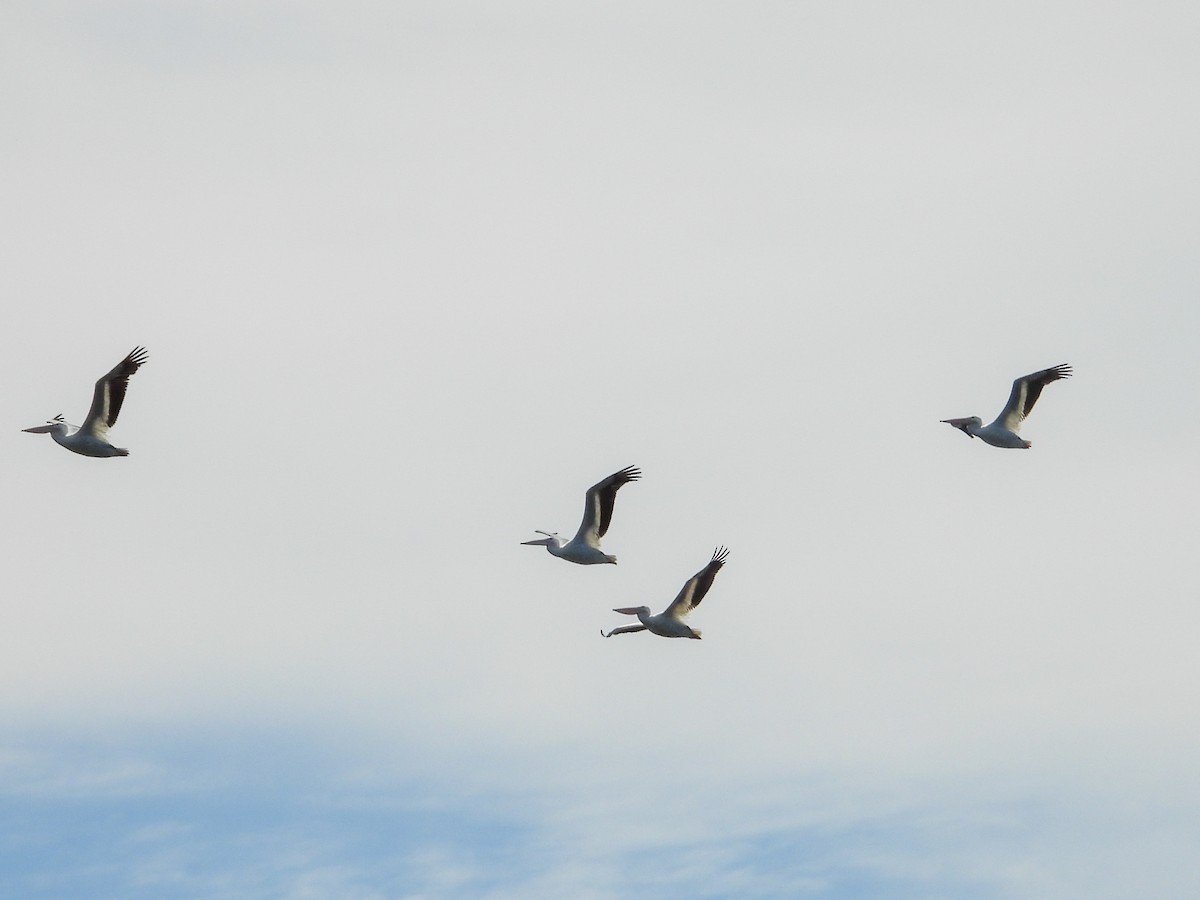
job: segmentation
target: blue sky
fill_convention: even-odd
[[[972,802],[953,814],[914,791],[901,798],[816,778],[799,788],[809,800],[803,812],[747,783],[674,803],[668,796],[647,817],[605,783],[449,792],[442,778],[421,777],[422,763],[411,762],[410,776],[380,787],[377,769],[345,770],[342,755],[323,750],[313,736],[224,732],[219,743],[202,734],[136,735],[136,743],[43,741],[6,754],[7,793],[2,824],[5,892],[25,896],[550,896],[561,891],[599,896],[634,894],[670,896],[1000,896],[1023,883],[1070,891],[1070,880],[1054,878],[1055,865],[1077,866],[1078,840],[1109,842],[1114,837],[1089,822],[1079,798],[1015,797],[980,784],[960,785]],[[743,819],[746,806],[771,812],[758,827]],[[613,820],[625,820],[622,834],[602,834]],[[675,839],[662,833],[683,826]]]
[[[84,4],[10,3],[0,15],[0,158],[6,169],[3,361],[5,628],[0,630],[0,886],[22,897],[852,897],[1109,898],[1195,895],[1200,802],[1196,544],[1200,306],[1196,12],[1190,4],[748,4]],[[129,458],[85,460],[21,430],[60,412],[79,422],[95,379],[138,343],[150,349],[111,436]],[[621,565],[578,568],[519,544],[540,529],[572,532],[586,486],[631,463],[645,478],[622,489],[605,546]],[[663,608],[720,543],[732,554],[694,620],[703,642],[600,636],[629,604]],[[1023,430],[1030,452],[998,451],[938,423],[944,417],[997,414],[1015,376],[1065,362],[1076,376],[1047,387]]]

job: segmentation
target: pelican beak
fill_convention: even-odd
[[[966,425],[972,420],[965,418],[940,420],[942,423],[949,424],[959,430],[973,440],[975,436],[966,429]]]
[[[27,433],[49,433],[54,429],[54,425],[50,424],[37,426],[21,430]]]
[[[524,542],[521,542],[521,545],[530,546],[547,546],[551,543],[551,538],[543,538]]]
[[[617,608],[612,611],[622,614],[627,615],[634,615],[634,616],[638,614],[639,608]]]

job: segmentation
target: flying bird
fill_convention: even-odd
[[[620,627],[605,633],[601,629],[601,634],[606,638],[618,634],[647,630],[664,637],[701,639],[701,631],[690,627],[684,620],[691,610],[698,606],[711,587],[716,575],[724,565],[729,551],[723,546],[715,549],[712,558],[704,568],[687,581],[673,602],[660,615],[651,615],[649,607],[644,606],[613,609],[617,613],[637,616],[641,624]]]
[[[617,557],[602,552],[599,541],[606,533],[610,525],[617,491],[625,484],[640,479],[641,473],[637,467],[631,465],[607,477],[588,489],[585,498],[585,508],[582,521],[576,534],[570,541],[563,540],[558,534],[535,530],[546,537],[521,543],[530,546],[544,546],[554,556],[582,565],[617,563]]]
[[[1018,435],[1021,423],[1031,412],[1045,385],[1072,376],[1071,365],[1063,364],[1023,376],[1015,380],[1007,403],[997,418],[985,427],[978,416],[940,420],[961,430],[970,437],[978,437],[994,447],[1024,449],[1030,448],[1032,444]]]
[[[107,432],[116,422],[124,401],[129,379],[148,358],[148,352],[139,345],[108,373],[96,382],[92,404],[83,425],[77,428],[66,423],[61,413],[44,424],[22,430],[29,433],[49,433],[58,444],[75,453],[92,457],[129,456],[129,450],[111,445],[107,439]]]

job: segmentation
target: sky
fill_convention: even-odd
[[[4,626],[0,631],[0,895],[30,898],[462,898],[769,897],[1033,900],[1200,895],[1200,699],[1198,529],[1200,210],[1200,8],[1184,2],[317,3],[15,1],[0,9],[2,396]],[[137,344],[150,349],[110,437],[129,458],[85,459],[20,430],[60,413],[81,422],[95,380]],[[573,533],[586,486],[631,463],[645,476],[622,489],[604,546],[619,566],[576,567],[520,543],[540,529]],[[1023,430],[1029,452],[992,449],[938,420],[999,413],[1014,377],[1065,362],[1075,376],[1047,387]],[[598,633],[629,621],[614,606],[664,607],[721,543],[732,552],[692,622],[703,641]]]

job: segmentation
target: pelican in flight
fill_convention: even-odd
[[[110,371],[96,382],[91,408],[82,426],[76,428],[66,423],[61,413],[43,425],[22,429],[29,433],[49,433],[58,444],[75,453],[92,457],[129,456],[129,450],[111,445],[107,439],[107,432],[116,422],[124,400],[129,379],[148,358],[147,350],[137,347]]]
[[[599,541],[606,533],[610,524],[617,491],[625,484],[640,479],[641,473],[637,467],[631,465],[611,475],[589,488],[586,493],[583,519],[575,536],[569,541],[564,541],[558,534],[535,530],[546,537],[521,543],[530,546],[544,546],[553,555],[581,565],[617,563],[617,557],[602,552]]]
[[[718,547],[705,567],[687,581],[673,602],[660,615],[651,615],[649,607],[644,606],[613,609],[618,613],[637,616],[641,624],[615,628],[607,633],[601,632],[604,637],[647,630],[664,637],[701,639],[701,630],[691,628],[684,620],[691,610],[698,606],[711,587],[716,575],[725,563],[728,553],[726,548]]]
[[[1024,449],[1030,448],[1032,444],[1018,435],[1021,423],[1031,412],[1045,385],[1072,376],[1071,365],[1062,364],[1057,366],[1023,376],[1014,381],[1007,404],[996,419],[985,427],[978,416],[940,420],[961,430],[970,437],[978,437],[994,447]]]

